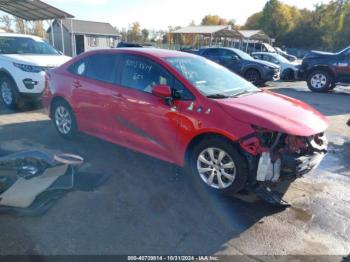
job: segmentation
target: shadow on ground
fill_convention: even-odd
[[[48,120],[28,123],[3,126],[1,133],[0,149],[8,151],[14,151],[38,148],[42,150],[75,153],[83,156],[86,160],[83,171],[107,173],[112,176],[106,184],[94,192],[72,192],[63,197],[48,213],[40,217],[15,217],[7,215],[0,217],[1,243],[0,254],[154,254],[212,254],[225,248],[225,243],[237,237],[263,218],[283,210],[263,203],[249,203],[236,199],[210,194],[186,174],[172,165],[82,134],[78,139],[70,141],[63,140],[56,132]]]

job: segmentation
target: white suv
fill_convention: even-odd
[[[71,58],[61,54],[41,38],[33,36],[7,33],[0,33],[0,97],[6,107],[13,109],[27,101],[35,101],[40,99],[45,87],[45,70],[56,67],[68,61]]]

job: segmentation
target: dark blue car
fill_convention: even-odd
[[[256,85],[262,85],[268,81],[278,80],[280,77],[280,68],[275,64],[260,60],[256,60],[248,54],[240,50],[232,48],[203,48],[198,51],[197,54],[220,64],[224,66],[234,72],[242,76],[248,80]]]

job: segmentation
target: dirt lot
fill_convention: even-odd
[[[346,255],[350,252],[350,128],[345,123],[350,117],[350,88],[337,88],[334,93],[326,94],[310,93],[303,82],[295,83],[271,83],[268,89],[300,99],[314,106],[329,118],[330,124],[328,135],[330,142],[330,151],[321,166],[313,173],[295,182],[287,193],[286,198],[293,206],[286,209],[267,205],[261,202],[246,202],[233,198],[226,198],[208,194],[200,190],[196,191],[187,176],[171,165],[163,162],[87,136],[82,136],[75,141],[65,141],[57,134],[48,118],[39,110],[16,113],[0,109],[0,151],[14,151],[37,148],[53,152],[70,152],[82,155],[87,161],[81,170],[112,175],[103,186],[93,192],[69,192],[45,215],[38,217],[18,217],[7,215],[0,215],[0,254],[165,254],[234,254],[257,255],[286,254],[321,254]],[[334,261],[342,259],[338,256]]]

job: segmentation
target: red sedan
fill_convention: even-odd
[[[156,49],[127,49],[100,50],[84,53],[58,68],[54,69],[47,74],[47,87],[43,97],[43,101],[58,132],[66,138],[71,138],[80,131],[178,165],[189,167],[192,173],[214,190],[225,193],[235,193],[246,187],[258,184],[276,182],[284,178],[293,179],[310,171],[316,167],[325,155],[327,144],[324,134],[327,124],[325,117],[307,104],[285,96],[261,90],[227,69],[202,57],[186,53]]]

